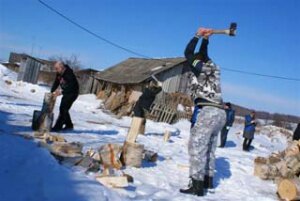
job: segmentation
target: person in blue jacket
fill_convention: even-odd
[[[220,142],[221,142],[219,147],[223,148],[223,146],[224,148],[227,140],[227,137],[229,130],[232,126],[235,118],[235,111],[233,110],[230,102],[227,102],[225,105],[226,118],[226,122],[222,130],[221,129]]]
[[[255,113],[253,110],[251,113],[245,116],[245,126],[243,136],[244,137],[243,148],[244,151],[249,151],[250,146],[254,137],[255,129],[257,123],[256,122],[255,117]]]

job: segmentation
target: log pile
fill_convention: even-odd
[[[90,149],[83,155],[83,144],[76,142],[67,142],[63,136],[51,134],[50,130],[53,118],[53,110],[55,102],[55,97],[50,94],[45,94],[45,96],[42,110],[34,112],[32,127],[35,131],[33,136],[24,136],[24,138],[38,140],[38,146],[45,148],[62,164],[67,164],[73,166],[80,166],[86,169],[86,172],[97,172],[102,170],[102,174],[97,176],[96,175],[96,180],[109,187],[124,187],[128,186],[128,182],[133,182],[133,177],[132,177],[121,172],[121,168],[126,167],[134,167],[138,168],[142,166],[142,160],[149,162],[155,162],[158,157],[157,153],[144,149],[144,145],[136,143],[137,136],[144,133],[145,125],[145,119],[141,118],[133,118],[131,126],[126,139],[123,145],[113,144],[104,144],[97,150]],[[108,96],[106,92],[98,95],[102,97],[107,95],[107,100],[104,105],[113,109],[121,108],[118,106],[123,104],[125,100],[130,99],[130,104],[139,97],[139,94],[133,94],[125,93],[125,89],[120,92],[116,92],[112,91]],[[170,136],[170,132],[166,132],[163,140],[168,141]]]
[[[282,199],[289,200],[300,200],[300,177],[299,179],[300,173],[300,140],[298,141],[292,141],[284,151],[276,153],[271,154],[271,156],[267,157],[257,157],[254,161],[254,175],[259,177],[262,179],[274,180],[277,184],[278,188],[278,194]]]
[[[156,100],[153,104],[151,110],[153,110],[147,118],[157,121],[162,122],[173,123],[181,119],[190,119],[192,113],[192,109],[193,103],[189,96],[185,94],[179,93],[171,93],[169,94],[165,93],[162,97]],[[97,93],[97,98],[102,99],[103,101],[104,108],[110,111],[120,117],[124,116],[131,115],[135,104],[138,100],[142,93],[143,92],[133,90],[132,88],[123,86],[119,87],[113,87],[109,89],[101,90]],[[179,104],[184,108],[184,111],[178,111],[177,108]]]

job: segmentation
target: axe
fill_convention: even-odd
[[[236,35],[237,23],[233,22],[232,24],[231,22],[229,29],[217,30],[213,29],[213,34],[225,34],[230,36],[234,36]]]

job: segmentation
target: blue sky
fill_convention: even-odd
[[[230,37],[217,35],[210,38],[209,55],[221,68],[229,68],[238,70],[300,79],[300,1],[294,0],[156,0],[66,0],[43,0],[47,3],[73,20],[105,38],[134,51],[154,58],[183,56],[184,47],[199,26],[203,26],[215,28],[225,28],[233,21],[238,23],[237,37]],[[24,52],[44,58],[55,55],[69,56],[73,54],[77,55],[86,68],[104,69],[130,57],[137,57],[137,56],[114,47],[89,35],[50,11],[43,6],[36,0],[0,0],[0,59],[7,59],[10,51]],[[275,112],[291,114],[300,116],[300,82],[240,74],[222,70],[222,85],[224,99],[250,108]]]

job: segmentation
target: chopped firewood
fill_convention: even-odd
[[[278,193],[281,198],[287,200],[299,200],[300,198],[300,179],[298,178],[295,178],[291,179],[283,179],[280,183],[279,181],[278,189]]]
[[[117,188],[121,188],[129,186],[128,185],[128,180],[126,176],[99,176],[101,177],[96,177],[96,180],[100,182],[102,184],[107,187]]]

